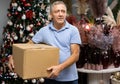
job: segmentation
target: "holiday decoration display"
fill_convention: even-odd
[[[80,59],[79,59],[78,63],[78,67],[81,68],[96,70],[99,70],[111,68],[112,65],[112,68],[116,68],[120,67],[120,61],[119,63],[120,58],[120,54],[119,39],[119,33],[120,17],[120,13],[118,10],[118,15],[116,19],[117,20],[115,20],[111,10],[108,6],[107,8],[106,1],[108,0],[101,0],[102,2],[103,3],[98,3],[100,2],[99,0],[95,0],[91,1],[89,0],[88,2],[92,12],[91,16],[83,14],[81,17],[81,19],[78,23],[77,26],[80,32],[81,38],[83,43],[81,47]],[[99,5],[94,5],[97,4]]]
[[[37,79],[28,81],[30,80],[25,81],[20,78],[14,73],[7,69],[7,64],[8,58],[7,58],[11,53],[12,55],[12,44],[15,43],[25,43],[29,41],[40,28],[46,25],[49,21],[48,22],[49,6],[49,0],[11,0],[10,7],[9,7],[7,16],[9,20],[8,21],[6,26],[4,27],[3,32],[3,44],[1,46],[1,52],[0,59],[1,57],[0,64],[0,83],[3,84],[4,84],[5,81],[5,84],[23,84],[19,81],[23,82],[28,83],[28,84],[33,82],[35,83]],[[12,72],[12,76],[11,74]],[[19,82],[17,82],[18,80]],[[10,83],[7,83],[8,82]]]
[[[105,15],[103,16],[104,22],[112,28],[112,29],[111,33],[114,38],[113,41],[112,48],[114,52],[114,59],[113,57],[114,61],[114,65],[115,67],[119,67],[120,65],[120,61],[119,63],[120,57],[120,44],[119,46],[120,42],[119,44],[120,37],[119,33],[120,33],[119,29],[120,31],[119,27],[120,29],[120,11],[118,11],[117,17],[115,21],[114,16],[111,15],[113,15],[110,9],[108,9],[107,15]],[[110,20],[109,21],[109,22],[106,21]]]
[[[79,0],[80,6],[79,5],[79,10],[77,11],[80,16],[80,20],[78,21],[77,21],[75,16],[71,15],[67,17],[67,21],[71,24],[77,27],[80,33],[82,41],[80,56],[79,60],[77,63],[78,68],[82,68],[90,70],[100,70],[107,69],[112,66],[112,68],[116,68],[120,67],[120,16],[120,11],[116,10],[115,8],[119,8],[120,8],[119,4],[120,0],[118,0],[118,4],[113,9],[113,13],[111,10],[107,5],[108,0]],[[49,15],[49,0],[11,0],[10,6],[8,10],[7,16],[9,20],[3,30],[3,44],[1,45],[0,60],[0,83],[3,84],[39,84],[44,83],[45,80],[43,78],[33,79],[24,80],[18,76],[15,72],[11,72],[7,66],[8,58],[12,53],[12,44],[15,43],[27,43],[34,35],[40,28],[48,24],[51,19]],[[111,80],[114,80],[118,82],[114,84],[120,83],[120,72],[116,72],[111,76]]]

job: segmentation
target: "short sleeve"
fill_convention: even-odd
[[[42,32],[43,34],[42,29],[41,29],[33,36],[32,41],[35,43],[39,43],[43,41],[43,37],[42,34],[43,36]]]
[[[71,39],[71,43],[81,44],[81,39],[78,29],[76,27],[72,30]]]

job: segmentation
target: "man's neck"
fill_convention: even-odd
[[[65,24],[65,22],[61,24],[57,24],[53,23],[54,27],[58,30],[62,28]]]

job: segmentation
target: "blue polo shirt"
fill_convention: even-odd
[[[46,43],[46,44],[54,46],[59,48],[60,50],[60,54],[59,52],[60,56],[59,63],[62,63],[63,62],[70,57],[71,53],[70,44],[74,43],[77,44],[81,44],[81,40],[78,29],[74,26],[70,24],[66,21],[65,24],[65,26],[59,30],[58,30],[55,28],[54,27],[52,22],[48,25],[40,29],[35,35],[32,39],[33,42],[38,43]],[[76,64],[74,63],[73,65],[63,70],[57,78],[55,78],[55,80],[60,81],[72,81],[78,79]]]

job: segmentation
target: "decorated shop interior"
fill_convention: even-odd
[[[79,84],[120,84],[120,31],[120,0],[61,0],[66,3],[67,9],[68,11],[66,19],[69,23],[77,27],[79,31],[79,33],[81,37],[82,43],[80,46],[80,50],[81,50],[80,54],[79,59],[76,63],[79,77]],[[0,53],[0,83],[3,84],[44,84],[44,78],[23,79],[16,73],[10,71],[7,65],[8,63],[8,58],[11,53],[12,55],[13,44],[18,43],[26,43],[30,41],[31,39],[41,27],[46,26],[51,20],[49,13],[50,11],[50,4],[57,0],[11,0],[8,9],[5,9],[8,11],[5,17],[7,16],[8,20],[4,26],[2,32],[1,30],[2,35],[2,39]]]

